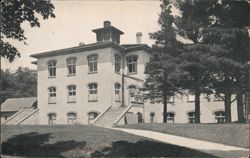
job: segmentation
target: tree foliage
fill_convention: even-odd
[[[1,77],[2,75],[1,81],[2,85],[0,91],[0,96],[3,97],[2,99],[17,97],[35,97],[37,94],[37,74],[35,70],[30,70],[32,69],[28,68],[19,67],[14,73],[7,69],[6,71],[1,70]]]
[[[29,23],[31,27],[40,27],[39,17],[40,15],[43,19],[54,18],[55,16],[53,12],[54,12],[54,8],[53,4],[49,1],[45,0],[2,0],[0,4],[0,10],[1,10],[0,14],[1,28],[0,26],[1,37],[0,44],[1,56],[5,58],[9,59],[10,62],[14,60],[16,56],[20,56],[20,52],[13,46],[8,42],[7,41],[3,41],[3,39],[13,39],[17,40],[26,44],[25,40],[27,39],[25,35],[25,31],[22,27],[22,23],[27,22]]]
[[[209,84],[204,87],[209,86],[218,94],[223,94],[223,98],[225,102],[226,122],[231,122],[231,110],[232,94],[240,94],[241,96],[236,98],[241,98],[244,91],[244,85],[246,85],[247,72],[246,63],[249,59],[249,39],[246,27],[250,24],[250,19],[249,15],[250,7],[249,3],[245,1],[213,0],[209,1],[187,0],[183,1],[179,1],[178,5],[183,14],[178,20],[179,33],[193,41],[191,55],[199,49],[200,56],[197,60],[197,65],[190,69],[193,71],[198,72],[195,68],[207,66],[207,72],[203,70],[199,72],[206,72],[209,79]],[[183,58],[187,60],[187,57]]]
[[[146,80],[145,85],[146,89],[149,90],[149,98],[154,101],[159,102],[163,102],[163,122],[166,122],[167,116],[167,105],[169,97],[173,96],[178,89],[175,84],[175,80],[179,74],[177,68],[177,64],[179,60],[178,58],[179,48],[181,45],[176,39],[176,35],[174,26],[174,18],[171,12],[171,3],[167,0],[163,0],[161,6],[161,13],[158,22],[161,28],[159,31],[150,34],[151,39],[155,39],[155,43],[153,46],[153,52],[152,57],[149,63],[147,64],[145,72],[148,76]]]

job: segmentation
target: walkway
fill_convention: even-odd
[[[117,130],[136,135],[148,138],[162,142],[166,143],[180,146],[205,152],[220,157],[232,157],[230,158],[244,157],[248,158],[249,154],[249,149],[233,146],[231,146],[223,144],[210,142],[201,140],[188,138],[184,137],[178,136],[162,133],[151,131],[144,130],[130,129],[121,128],[105,127],[115,130]]]

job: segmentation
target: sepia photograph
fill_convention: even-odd
[[[99,157],[130,158],[134,157],[161,158],[250,158],[250,0],[244,0],[60,0],[1,0],[0,5],[0,111],[1,123],[0,156],[4,158],[27,158],[94,158]]]

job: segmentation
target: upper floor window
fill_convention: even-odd
[[[170,103],[174,103],[175,101],[175,97],[173,96],[168,96],[167,98],[167,102]]]
[[[90,84],[88,85],[89,89],[89,93],[88,100],[91,101],[97,101],[98,100],[97,93],[97,84],[95,83]]]
[[[167,123],[174,123],[174,118],[175,114],[172,112],[168,112],[166,117],[167,117],[166,121],[167,119]]]
[[[128,57],[127,60],[128,73],[137,73],[137,58],[139,57],[135,56],[130,56],[132,57]]]
[[[51,87],[47,90],[49,91],[48,98],[48,102],[51,103],[56,103],[56,88],[55,87]]]
[[[115,99],[116,101],[120,101],[120,89],[121,85],[118,83],[116,83],[115,86]]]
[[[90,73],[97,72],[97,57],[99,56],[96,55],[92,55],[88,57],[88,63],[89,71]]]
[[[49,61],[48,64],[49,77],[55,77],[56,75],[56,62],[54,59],[53,61]]]
[[[75,124],[77,119],[77,114],[73,112],[71,112],[67,114],[68,120],[68,124]]]
[[[75,75],[76,73],[76,58],[71,58],[67,60],[68,74],[69,75]]]
[[[189,112],[188,115],[189,123],[195,123],[195,112]]]
[[[76,87],[77,86],[72,85],[68,86],[68,102],[76,102]]]
[[[224,123],[225,121],[225,112],[223,111],[216,111],[218,112],[214,112],[215,118],[215,122],[218,123]]]
[[[117,55],[115,55],[115,72],[119,73],[120,72],[121,64],[121,57]]]
[[[54,125],[56,122],[56,114],[54,113],[49,113],[48,116],[48,124],[50,125]]]

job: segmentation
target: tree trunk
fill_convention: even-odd
[[[237,101],[237,110],[238,118],[238,122],[243,123],[247,122],[246,121],[244,115],[244,109],[243,98],[243,94],[240,92],[239,91],[236,95]]]
[[[195,94],[195,123],[200,123],[200,92],[196,91]]]
[[[232,122],[231,117],[231,94],[229,93],[225,93],[225,99],[224,103],[225,107],[225,122],[227,123],[231,123]]]
[[[164,91],[163,104],[163,123],[166,123],[167,121],[167,95],[166,91]]]

